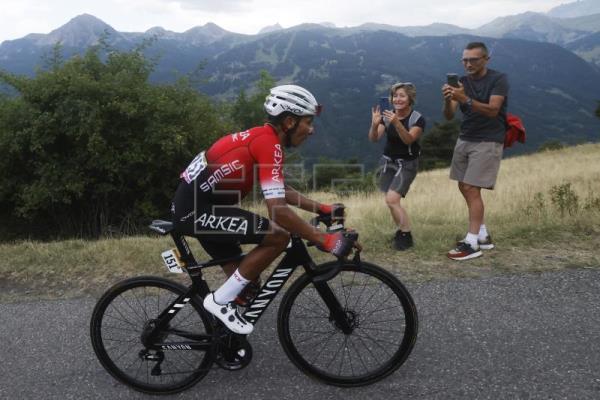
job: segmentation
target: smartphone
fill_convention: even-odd
[[[388,97],[381,97],[379,100],[379,105],[380,111],[382,114],[384,110],[391,110],[390,102]]]
[[[459,81],[458,74],[454,73],[449,73],[446,75],[447,79],[447,84],[454,87],[459,87]]]

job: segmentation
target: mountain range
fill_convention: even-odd
[[[81,15],[48,34],[31,34],[20,39],[3,42],[0,46],[0,68],[16,73],[31,75],[55,43],[61,42],[65,57],[80,53],[104,36],[112,47],[128,49],[151,37],[157,40],[146,50],[149,56],[161,56],[152,78],[156,82],[172,81],[176,76],[193,72],[201,62],[204,66],[199,90],[221,100],[232,99],[242,88],[251,89],[261,69],[265,69],[280,82],[300,83],[310,89],[325,106],[326,111],[318,121],[316,133],[303,151],[304,155],[323,155],[339,159],[356,158],[372,162],[380,151],[366,141],[371,107],[394,81],[413,81],[418,87],[418,109],[427,117],[428,127],[442,120],[440,88],[447,72],[461,72],[459,61],[464,45],[471,40],[484,40],[493,52],[490,67],[507,73],[510,81],[509,111],[521,115],[528,130],[527,145],[517,147],[516,152],[531,151],[549,139],[571,143],[600,139],[600,120],[594,116],[600,95],[600,1],[585,0],[557,7],[547,14],[529,13],[499,18],[474,30],[446,24],[436,24],[420,27],[401,27],[369,23],[350,28],[337,28],[331,24],[305,24],[285,29],[278,25],[268,26],[255,35],[247,35],[226,31],[211,22],[178,34],[156,26],[143,33],[119,32],[104,22],[90,15]]]

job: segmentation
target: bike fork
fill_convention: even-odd
[[[351,334],[353,329],[348,318],[348,316],[337,298],[326,282],[313,282],[313,284],[324,301],[330,312],[330,318],[335,324],[345,334]]]

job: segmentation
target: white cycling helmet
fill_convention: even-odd
[[[264,105],[265,111],[272,116],[277,116],[286,111],[290,112],[298,116],[317,116],[321,113],[322,106],[318,104],[314,96],[307,90],[299,86],[293,85],[281,85],[271,89],[269,95],[267,95]]]

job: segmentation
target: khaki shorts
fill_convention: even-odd
[[[503,152],[503,144],[495,142],[472,142],[458,139],[454,150],[450,172],[450,179],[465,183],[474,186],[487,189],[493,189],[495,185]]]

